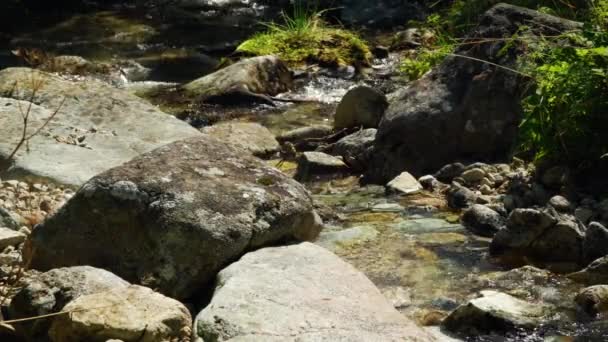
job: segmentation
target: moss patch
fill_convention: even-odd
[[[307,63],[317,63],[330,66],[343,65],[368,66],[372,55],[366,42],[355,33],[342,29],[319,26],[303,30],[285,30],[273,28],[264,33],[260,33],[245,41],[237,48],[238,52],[254,55],[276,55],[286,62],[291,65],[299,65]]]

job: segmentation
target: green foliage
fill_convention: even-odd
[[[523,100],[524,118],[520,127],[520,150],[534,152],[537,159],[557,159],[574,163],[586,160],[593,160],[608,152],[608,95],[608,36],[607,32],[589,31],[579,35],[571,35],[571,40],[584,46],[552,46],[541,53],[536,53],[534,57],[543,56],[535,61],[531,71],[536,79],[535,90]]]
[[[446,56],[453,52],[456,45],[456,41],[449,33],[445,31],[442,22],[442,17],[438,14],[433,14],[427,17],[425,23],[414,23],[422,30],[427,30],[432,33],[433,39],[424,43],[427,45],[414,52],[414,55],[404,58],[401,62],[400,67],[400,71],[407,76],[409,80],[415,80],[420,78],[434,66],[441,62]]]
[[[299,0],[295,2],[292,15],[282,14],[283,23],[266,23],[267,31],[255,35],[237,47],[237,51],[253,55],[277,55],[292,66],[307,63],[318,63],[326,65],[368,65],[372,55],[366,42],[355,33],[344,29],[331,27],[325,24],[321,17],[324,11],[318,11],[313,7],[304,6]]]

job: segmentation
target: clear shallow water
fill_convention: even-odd
[[[574,296],[582,287],[561,276],[528,268],[517,272],[508,270],[492,262],[488,255],[489,239],[475,236],[458,223],[458,216],[446,210],[442,199],[429,194],[416,195],[412,197],[387,197],[382,187],[358,187],[354,178],[314,184],[309,184],[320,212],[325,213],[327,227],[317,242],[343,258],[367,275],[394,305],[397,309],[423,326],[437,325],[452,309],[478,296],[479,291],[491,289],[507,293],[530,302],[551,306],[552,314],[537,331],[520,333],[512,336],[470,336],[466,341],[608,341],[608,328],[599,324],[578,324],[575,319]]]

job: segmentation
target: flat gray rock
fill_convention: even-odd
[[[4,250],[7,246],[15,246],[21,243],[26,240],[26,235],[14,230],[4,227],[0,227],[0,251]]]
[[[407,341],[416,342],[436,340],[394,309],[375,286],[361,273],[324,248],[307,243],[297,245],[262,249],[248,254],[219,273],[215,292],[210,303],[195,319],[194,328],[195,341],[287,341],[296,342],[339,341]]]
[[[257,123],[243,122],[226,122],[203,128],[202,132],[211,136],[223,142],[231,144],[249,151],[254,155],[260,157],[264,157],[270,155],[279,151],[280,145],[268,128]]]
[[[0,71],[0,167],[18,142],[22,132],[22,122],[21,113],[31,106],[28,133],[32,133],[39,128],[52,113],[59,108],[58,113],[42,131],[29,142],[29,153],[25,146],[17,153],[14,164],[9,171],[9,175],[46,179],[72,186],[79,186],[95,175],[127,161],[140,154],[174,141],[200,135],[197,130],[185,123],[161,111],[141,98],[96,80],[72,81],[45,72],[24,68],[9,68]],[[38,90],[34,100],[35,104],[28,103],[33,85],[32,78],[37,82],[42,82],[42,88]],[[16,81],[17,89],[12,91]]]

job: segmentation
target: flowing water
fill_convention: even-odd
[[[475,297],[480,290],[496,289],[530,301],[552,305],[554,314],[538,331],[507,338],[498,336],[470,337],[470,341],[572,341],[571,336],[589,336],[580,341],[592,341],[598,326],[574,324],[573,296],[581,288],[562,277],[530,269],[514,272],[498,266],[488,256],[489,240],[470,234],[459,222],[459,214],[449,211],[443,197],[425,193],[407,197],[387,196],[382,186],[359,186],[357,176],[307,184],[312,193],[316,205],[327,225],[317,243],[331,250],[366,274],[401,312],[424,326],[436,326],[451,310]],[[39,43],[58,53],[72,53],[100,61],[131,59],[156,68],[156,72],[143,83],[129,84],[130,89],[146,88],[153,82],[184,82],[210,72],[218,65],[221,54],[207,54],[200,51],[220,51],[227,49],[244,36],[244,30],[223,26],[220,33],[211,28],[205,33],[174,31],[160,32],[147,22],[111,12],[103,12],[75,18],[34,34],[26,34],[16,39],[16,45],[38,40],[37,33],[46,38]],[[237,119],[260,122],[276,134],[295,128],[316,124],[331,124],[336,105],[349,88],[362,83],[370,83],[382,87],[384,75],[394,67],[394,59],[377,62],[376,73],[366,80],[345,80],[322,76],[303,84],[285,97],[306,99],[312,102],[293,104],[280,104],[275,108],[264,106],[230,109]],[[178,83],[153,83],[169,88]],[[212,108],[223,116],[228,109]],[[288,172],[293,172],[293,164],[286,163]],[[103,25],[115,25],[112,30]]]

